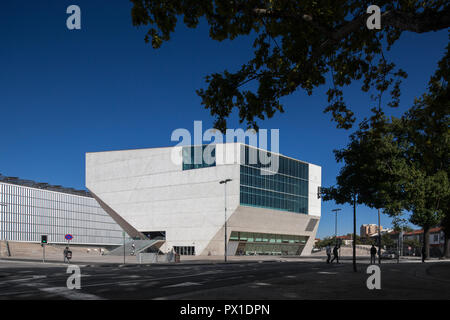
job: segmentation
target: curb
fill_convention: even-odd
[[[13,259],[9,258],[5,259],[6,258],[0,258],[0,262],[15,263],[21,263],[32,264],[36,265],[36,263],[40,263],[36,266],[54,265],[55,266],[67,266],[71,265],[86,266],[86,262],[80,262],[80,264],[76,263],[77,262],[70,263],[70,264],[58,261],[52,260],[46,260],[44,263],[42,260],[28,259]]]
[[[219,265],[242,264],[246,263],[251,264],[257,263],[276,262],[283,262],[285,261],[273,260],[267,260],[263,261],[260,260],[256,261],[241,261],[219,262],[191,262],[193,263],[188,262],[172,263],[148,263],[144,264],[134,263],[123,264],[118,263],[98,264],[87,264],[86,267],[117,267],[121,268],[132,267],[138,267],[143,266],[141,267],[160,266],[183,266],[214,265]]]

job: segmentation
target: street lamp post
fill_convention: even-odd
[[[126,250],[125,247],[125,231],[122,232],[123,238],[123,262],[124,266],[126,264],[125,251]]]
[[[231,179],[224,179],[226,180],[222,180],[218,183],[223,184],[224,184],[224,192],[225,190],[224,197],[224,208],[225,206],[224,215],[224,261],[227,262],[227,214],[226,195],[226,184],[231,181],[233,180]]]
[[[381,233],[380,216],[380,209],[378,209],[378,259],[380,265],[381,263]]]
[[[338,212],[342,209],[337,208],[339,209],[334,209],[330,211],[333,211],[335,214],[335,241],[336,247],[338,243],[337,240],[337,216]]]

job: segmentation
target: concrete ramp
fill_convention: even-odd
[[[120,256],[124,254],[124,246],[125,248],[125,255],[130,256],[133,252],[135,256],[136,255],[141,252],[151,247],[155,247],[155,249],[159,249],[159,248],[164,242],[164,240],[156,239],[154,240],[136,240],[130,241],[121,246],[118,247],[108,253],[108,255],[113,255]],[[133,242],[135,246],[134,250],[133,248]]]

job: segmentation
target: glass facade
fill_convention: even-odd
[[[258,255],[262,254],[271,255],[300,255],[309,237],[307,236],[288,235],[260,233],[231,231],[230,242],[235,241],[239,242],[236,252],[237,255]]]
[[[245,156],[240,167],[240,204],[243,205],[267,208],[304,214],[308,214],[308,164],[282,156],[278,157],[279,164],[277,173],[267,175],[261,173],[261,170],[266,170],[260,159],[260,154],[260,150],[243,145],[244,150],[241,154]],[[265,153],[270,157],[270,153],[261,150]],[[256,151],[253,158],[251,153]]]
[[[182,160],[183,158],[182,167],[183,170],[199,169],[201,168],[212,167],[216,165],[215,156],[215,145],[203,145],[201,146],[187,146],[182,148]]]
[[[42,235],[48,235],[48,243],[68,243],[64,238],[65,234],[72,234],[74,238],[70,243],[79,244],[121,244],[123,240],[121,227],[99,206],[96,200],[90,197],[58,192],[12,184],[0,183],[0,240],[35,242],[40,242]]]

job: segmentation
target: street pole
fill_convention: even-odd
[[[337,246],[337,210],[335,213],[335,240]]]
[[[381,264],[381,234],[380,217],[380,209],[378,209],[378,256],[379,264]]]
[[[336,248],[338,246],[337,233],[337,217],[338,213],[341,209],[337,208],[339,209],[336,209],[330,210],[335,213],[335,244]],[[338,257],[339,258],[340,256],[340,248],[339,246]]]
[[[224,203],[224,245],[224,261],[227,262],[227,214],[226,195],[226,184],[231,181],[233,180],[231,179],[227,179],[219,182],[220,184],[224,184],[224,198],[225,196]]]
[[[225,249],[224,261],[227,262],[227,213],[226,194],[226,182],[224,185],[224,195],[225,193],[224,200],[224,251]]]
[[[400,230],[398,239],[397,250],[397,263],[399,263],[399,262],[401,251],[403,244],[403,230]]]
[[[43,263],[45,263],[45,244],[42,244],[43,248]]]
[[[356,261],[356,194],[354,194],[353,205],[353,268],[354,272],[357,272]]]
[[[125,233],[123,230],[123,264],[127,263],[125,261]]]
[[[338,212],[342,209],[337,208],[339,209],[336,209],[330,210],[335,213],[335,244],[337,247],[338,242],[337,241],[337,216]]]

